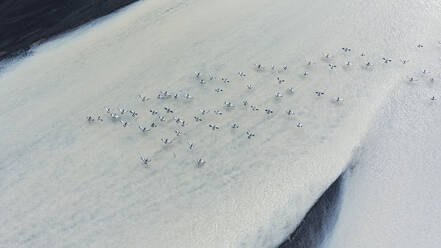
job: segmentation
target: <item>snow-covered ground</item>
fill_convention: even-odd
[[[441,143],[441,106],[439,100],[441,89],[439,81],[434,83],[423,81],[415,83],[409,83],[400,84],[393,93],[378,116],[366,139],[354,156],[354,169],[347,174],[341,210],[335,230],[329,234],[329,239],[323,247],[419,247],[432,248],[439,247],[441,242],[441,183],[439,179],[441,174],[441,155],[440,151]],[[439,51],[427,56],[426,65],[431,65],[432,73],[439,73],[440,66]],[[434,95],[438,100],[428,101]]]
[[[292,231],[313,203],[352,159],[353,148],[360,145],[375,115],[393,89],[413,75],[427,56],[438,56],[437,35],[440,29],[440,4],[436,1],[312,1],[190,0],[149,0],[135,5],[117,14],[37,48],[34,55],[9,66],[0,76],[0,118],[2,122],[0,148],[0,247],[274,247]],[[140,115],[136,118],[122,116],[130,124],[125,128],[107,117],[104,107],[135,109]],[[159,120],[148,112],[154,108],[169,119],[150,133],[142,134],[137,127]],[[161,89],[180,94],[180,99],[155,99]],[[173,138],[176,128],[184,133],[170,145],[162,145],[160,138]],[[203,107],[212,111],[201,122],[195,122],[193,118]],[[261,109],[256,112],[240,105],[244,98]],[[86,123],[87,115],[104,116],[104,122]],[[145,168],[139,159],[140,154],[151,158],[151,167]],[[271,64],[288,66],[288,71],[272,72]],[[202,85],[195,78],[194,71],[200,71],[207,83]],[[186,127],[181,127],[173,121],[173,115],[186,120]],[[232,110],[223,109],[224,101],[230,101],[237,106]],[[195,162],[199,157],[207,161],[203,167],[196,169]],[[265,72],[256,72],[254,64],[265,64]],[[138,94],[152,97],[151,101],[139,102]],[[163,106],[171,107],[176,113],[164,114]],[[274,110],[271,118],[264,113],[265,107]],[[412,62],[403,66],[399,58],[408,58]],[[190,101],[181,97],[186,92],[194,96]],[[383,64],[382,57],[392,58],[393,63]],[[369,61],[375,64],[370,70],[362,66]],[[235,131],[229,127],[236,121],[241,126]],[[336,104],[332,99],[343,96],[344,102]],[[212,131],[208,124],[217,124],[221,129]],[[221,77],[229,77],[231,84],[222,83]],[[278,91],[285,96],[277,101],[274,97]],[[342,52],[342,47],[352,47],[351,53]],[[295,117],[285,114],[289,108],[296,113]],[[196,145],[192,151],[188,151],[188,141]],[[222,117],[212,113],[215,109],[223,111]],[[245,135],[248,130],[256,134],[250,139]],[[251,92],[246,87],[251,81],[255,87]],[[314,91],[322,91],[326,94],[317,98]],[[286,93],[289,86],[295,90],[293,95]],[[285,83],[279,84],[275,77],[286,79]],[[323,59],[324,53],[331,53],[331,59]],[[243,79],[238,74],[241,70],[248,74]],[[337,68],[330,70],[328,63],[336,64]],[[315,62],[310,68],[305,64],[310,60]],[[343,68],[348,59],[353,66]],[[214,88],[222,88],[224,92],[216,93]],[[208,80],[210,73],[218,79]],[[300,121],[304,128],[295,127]],[[429,101],[426,95],[420,101]],[[309,72],[307,79],[301,74]]]

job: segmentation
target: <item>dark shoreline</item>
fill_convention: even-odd
[[[329,230],[332,230],[337,220],[340,208],[340,203],[344,174],[344,173],[338,177],[316,202],[311,208],[298,226],[283,243],[278,246],[278,248],[316,248],[320,246],[326,237]]]
[[[0,60],[26,54],[33,45],[44,42],[54,36],[76,28],[95,19],[109,14],[138,0],[35,0],[5,0],[0,3]]]

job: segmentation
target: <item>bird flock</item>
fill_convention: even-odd
[[[182,100],[191,105],[193,97],[189,92],[171,92],[167,90],[161,90],[156,96],[145,96],[141,94],[137,95],[137,100],[148,105],[145,115],[150,115],[154,120],[150,123],[141,125],[137,124],[132,127],[138,129],[140,134],[146,134],[154,132],[157,127],[163,125],[175,125],[175,129],[173,134],[165,135],[157,141],[158,145],[171,146],[179,138],[185,134],[185,129],[193,123],[201,124],[213,132],[221,132],[227,129],[242,131],[246,140],[252,140],[257,134],[249,129],[243,128],[236,120],[230,126],[222,126],[212,121],[208,121],[206,117],[213,114],[219,118],[223,118],[224,112],[239,111],[262,112],[263,116],[272,116],[276,114],[276,111],[268,107],[261,108],[255,104],[250,104],[249,100],[245,99],[235,99],[236,101],[227,100],[223,99],[223,108],[217,109],[207,109],[199,107],[199,111],[194,113],[193,119],[184,119],[179,112],[174,110],[171,103],[174,101]],[[137,111],[133,109],[104,107],[105,113],[96,117],[90,115],[86,117],[86,121],[91,124],[102,122],[110,122],[115,124],[119,123],[122,128],[132,128],[131,123],[135,122],[142,111]],[[218,81],[223,83],[225,87],[232,83],[242,83],[247,77],[249,73],[241,71],[237,73],[236,77],[241,80],[235,80],[234,76],[230,79],[227,77],[217,77],[212,74],[206,74],[198,71],[193,75],[193,80],[202,87],[210,86],[210,82]],[[283,73],[289,71],[288,65],[277,66],[272,64],[269,68],[262,64],[255,64],[253,73],[260,73],[271,72],[275,78],[275,85],[286,85],[288,81],[284,78]],[[325,52],[318,63],[327,64],[329,71],[338,70],[340,66],[346,69],[353,67],[353,62],[348,60],[340,65],[332,63],[333,55]],[[423,80],[427,80],[433,83],[438,80],[426,69],[422,69],[419,76],[408,76],[407,80],[411,83]],[[293,87],[287,87],[285,91],[268,92],[268,94],[273,94],[273,99],[281,104],[284,97],[289,97],[294,95],[295,91]],[[299,128],[303,128],[303,124],[298,119],[294,110],[287,108],[286,110],[277,112],[294,119],[293,127]],[[316,63],[310,60],[305,63],[303,68],[311,69],[300,73],[305,79],[309,78]],[[145,167],[149,167],[155,160],[149,156],[140,155],[139,158],[141,162]],[[374,70],[375,66],[374,62],[367,60],[359,66],[365,70],[370,71]],[[244,89],[252,95],[257,85],[252,82],[246,82]],[[213,90],[218,97],[223,97],[224,88],[217,85],[213,85]],[[194,164],[197,168],[205,166],[207,162],[201,157],[194,160]],[[187,140],[187,146],[181,147],[189,152],[193,151],[197,144]],[[387,57],[383,57],[376,62],[384,64],[391,64],[394,60]],[[336,104],[343,104],[344,100],[342,96],[336,96],[331,99]],[[148,104],[156,100],[160,102],[161,109],[156,109]],[[325,97],[326,93],[319,90],[310,93],[318,97]],[[353,52],[352,48],[344,47],[340,50],[345,54],[349,54]],[[405,58],[400,58],[399,63],[405,65],[411,61]],[[423,44],[418,44],[415,48],[420,49],[424,48]],[[437,97],[432,96],[428,99],[432,101],[437,100]],[[359,56],[363,58],[367,56],[363,51]]]

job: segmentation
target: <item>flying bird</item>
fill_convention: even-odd
[[[151,99],[145,96],[139,95],[138,96],[142,102],[146,102],[147,101]]]
[[[165,144],[167,145],[173,143],[173,141],[168,139],[169,138],[161,138],[161,141]]]
[[[148,132],[149,131],[151,130],[146,128],[148,127],[143,127],[139,125],[140,126],[138,126],[140,130],[144,133]]]
[[[174,112],[171,108],[167,107],[164,107],[164,109],[166,112],[167,113],[174,113]]]
[[[196,165],[197,167],[201,167],[205,165],[206,161],[201,158],[196,161]]]
[[[152,160],[148,158],[144,158],[142,155],[140,158],[143,164],[147,167],[151,161]]]
[[[219,127],[218,126],[213,124],[209,124],[209,126],[213,131],[219,129]]]
[[[270,109],[265,109],[266,114],[271,114],[274,112]]]
[[[250,139],[255,136],[255,134],[249,131],[247,131],[246,134],[247,134],[247,138]]]
[[[120,120],[121,124],[122,122],[123,127],[127,127],[128,126],[128,122],[126,121]]]

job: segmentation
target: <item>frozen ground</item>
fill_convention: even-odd
[[[439,178],[441,174],[441,155],[440,151],[441,143],[441,110],[439,101],[429,102],[425,100],[434,95],[439,96],[441,89],[441,84],[421,82],[416,84],[403,84],[396,88],[388,102],[379,114],[368,136],[354,156],[354,162],[355,168],[347,175],[341,210],[337,226],[323,247],[419,247],[432,248],[439,247],[441,243],[441,186]],[[436,56],[432,56],[436,61],[428,61],[439,73],[440,61]]]
[[[312,204],[352,159],[353,148],[359,146],[370,126],[370,122],[392,90],[420,71],[427,56],[439,57],[437,38],[440,26],[440,4],[436,1],[311,1],[189,0],[152,0],[138,3],[112,17],[39,47],[33,56],[9,66],[0,76],[0,117],[2,121],[0,151],[0,247],[215,247],[275,247],[292,231]],[[166,104],[188,123],[182,130],[184,134],[168,147],[161,145],[161,137],[172,137],[179,127],[171,120],[144,136],[136,127],[155,121],[148,111],[152,108],[162,111]],[[104,115],[105,106],[131,108],[140,113],[137,117],[125,128],[106,117],[103,123],[86,123],[85,116]],[[193,100],[155,100],[159,90],[192,94]],[[194,78],[195,71],[231,79],[229,86],[216,79],[202,86]],[[220,109],[225,113],[221,117],[210,113],[202,123],[195,123],[192,118],[201,108]],[[239,105],[244,98],[262,109],[257,114]],[[271,72],[270,64],[288,65],[288,71],[279,73]],[[152,157],[151,167],[145,169],[139,159],[140,155]],[[224,101],[232,101],[237,107],[229,112],[222,108]],[[153,97],[152,101],[145,103],[139,101],[137,94]],[[201,158],[208,162],[201,168],[195,168],[195,160]],[[255,72],[256,62],[267,66],[264,72]],[[297,112],[294,120],[284,113],[288,108]],[[237,120],[241,127],[233,132],[228,127]],[[368,71],[362,67],[368,60],[376,64]],[[383,65],[381,57],[392,57],[393,63]],[[264,107],[275,111],[270,119],[263,112]],[[214,132],[207,127],[212,122],[222,128]],[[193,152],[187,150],[187,141],[197,144]],[[257,87],[251,92],[245,87],[251,80]],[[334,55],[329,62],[322,58],[326,51]],[[339,96],[346,100],[341,104],[335,104],[332,99]],[[398,58],[408,58],[412,62],[403,66]],[[273,96],[279,91],[285,96],[277,102]],[[246,138],[247,129],[257,134],[251,139]],[[347,60],[353,61],[350,69],[342,69]],[[295,92],[291,97],[286,92],[287,87],[293,87]],[[342,47],[352,47],[351,54],[343,53]],[[310,68],[304,67],[308,59],[316,63]],[[284,84],[277,84],[276,76],[287,80]],[[240,71],[248,73],[243,80],[236,74]],[[325,91],[325,96],[316,97],[314,91]],[[337,64],[336,70],[329,70],[328,63]],[[309,71],[309,78],[302,78],[303,71]],[[225,90],[221,93],[214,92],[217,86]],[[415,47],[420,43],[426,45],[421,50]],[[430,102],[425,94],[420,100]],[[304,128],[295,127],[300,120]]]

